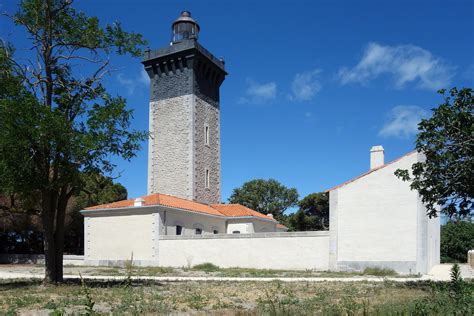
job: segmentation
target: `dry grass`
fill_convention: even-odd
[[[330,305],[338,306],[342,308],[352,308],[366,304],[372,308],[383,304],[402,305],[429,296],[430,287],[426,285],[411,286],[387,282],[383,283],[341,283],[337,282],[317,283],[245,282],[234,283],[230,282],[217,282],[147,283],[134,284],[130,287],[124,287],[118,283],[105,282],[87,283],[95,303],[94,308],[100,313],[120,313],[130,314],[184,312],[192,312],[201,311],[207,314],[226,315],[236,315],[244,313],[248,315],[272,314],[272,306],[280,311],[284,308],[294,309],[295,313],[282,313],[295,316],[300,309],[317,313],[321,312]],[[38,282],[18,281],[13,283],[0,283],[0,309],[5,313],[11,313],[41,310],[58,313],[81,313],[85,311],[86,298],[79,283],[75,282],[55,287],[43,287]]]

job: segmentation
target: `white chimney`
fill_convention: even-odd
[[[370,151],[370,170],[380,167],[384,165],[384,150],[383,146],[379,145],[377,146],[373,146]]]
[[[268,217],[272,219],[274,219],[274,218],[273,214],[270,213],[266,215],[268,216]]]
[[[143,206],[144,199],[140,197],[138,199],[137,197],[134,201],[134,205],[135,207],[139,207]]]

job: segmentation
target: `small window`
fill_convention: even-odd
[[[218,234],[219,233],[218,230],[213,230],[213,234]]]
[[[177,225],[176,228],[176,235],[182,235],[182,231],[183,227],[179,225]]]
[[[205,172],[205,187],[208,188],[210,187],[210,173],[209,169],[206,169]]]
[[[231,233],[236,234],[240,234],[240,231],[234,231]]]
[[[197,235],[201,235],[202,233],[202,229],[200,228],[196,228],[195,231],[196,236]]]
[[[210,133],[209,126],[206,125],[205,128],[205,145],[209,145],[210,143]]]

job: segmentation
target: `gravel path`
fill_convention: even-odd
[[[285,282],[364,282],[368,281],[373,282],[382,282],[386,280],[397,282],[422,281],[428,280],[439,281],[448,281],[450,277],[451,264],[442,264],[434,267],[429,274],[418,277],[382,277],[364,276],[342,277],[226,277],[204,276],[145,276],[133,275],[131,279],[138,280],[169,281],[169,282],[184,281],[230,281],[235,282],[258,281],[266,282],[278,280]],[[14,265],[0,265],[0,279],[8,280],[9,279],[42,279],[44,276],[44,268],[36,266]],[[83,271],[86,273],[81,272],[83,278],[91,280],[124,280],[127,276],[107,275],[87,275],[87,269]],[[465,264],[461,266],[462,276],[467,279],[474,279],[474,270]],[[79,279],[79,273],[69,267],[65,269],[64,279]],[[89,270],[92,271],[98,268],[90,267]]]

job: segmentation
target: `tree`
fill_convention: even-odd
[[[14,196],[4,197],[0,196],[0,253],[40,254],[43,253],[43,238],[41,221],[39,216],[39,212],[32,208],[26,209],[22,204],[21,198]],[[78,212],[89,206],[113,202],[126,199],[128,190],[119,183],[114,183],[112,178],[97,174],[88,174],[83,176],[84,186],[78,195],[71,197],[66,208],[65,223],[65,241],[64,252],[74,254],[82,254],[83,248],[84,217]]]
[[[120,55],[128,54],[135,57],[141,56],[141,46],[146,43],[139,34],[125,32],[118,22],[101,28],[97,17],[88,17],[72,7],[72,0],[22,0],[19,5],[19,10],[14,16],[8,15],[15,24],[26,29],[31,44],[30,52],[21,58],[15,58],[11,45],[2,44],[0,51],[0,168],[0,193],[9,195],[14,193],[26,200],[37,202],[43,228],[45,261],[46,269],[44,283],[54,283],[63,281],[62,259],[64,244],[64,225],[66,208],[70,199],[85,186],[81,175],[85,173],[111,173],[115,166],[110,160],[111,156],[117,156],[127,160],[131,159],[140,147],[140,142],[146,139],[147,133],[129,130],[132,112],[126,108],[126,99],[110,95],[102,84],[102,79],[109,71],[110,55],[115,52]]]
[[[303,210],[307,216],[315,217],[314,224],[314,229],[323,230],[327,230],[329,223],[329,194],[326,192],[321,192],[319,193],[313,193],[308,195],[299,202],[298,204],[301,210]]]
[[[290,216],[287,222],[289,226],[290,230],[297,231],[322,230],[327,230],[329,223],[329,195],[325,192],[318,193],[313,193],[308,195],[300,201],[298,202],[299,210]]]
[[[441,227],[441,239],[440,243],[441,261],[444,262],[467,262],[467,254],[469,250],[474,249],[474,223],[466,221],[456,220],[458,221],[450,221]]]
[[[451,217],[472,217],[474,190],[474,104],[471,88],[466,88],[459,90],[452,88],[447,96],[445,89],[438,92],[446,97],[444,101],[439,107],[432,110],[432,118],[424,119],[419,123],[419,131],[416,142],[416,150],[426,155],[426,160],[414,164],[411,171],[399,169],[394,174],[405,181],[411,181],[411,188],[418,191],[427,208],[427,214],[431,217],[437,217],[437,208],[441,207],[443,213]]]
[[[264,214],[271,214],[278,220],[282,218],[284,213],[287,209],[296,205],[298,201],[298,194],[296,188],[288,188],[277,181],[273,179],[266,180],[262,179],[255,179],[245,183],[240,187],[234,189],[232,194],[229,199],[229,203],[241,204],[254,210]]]

